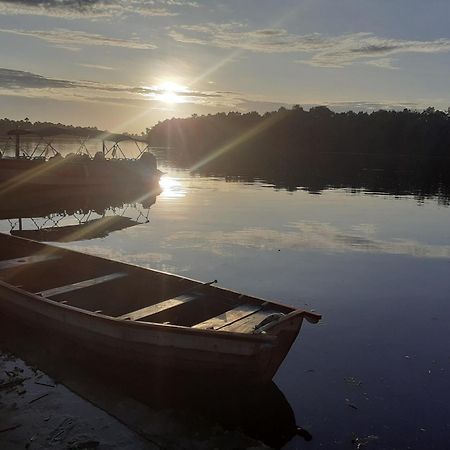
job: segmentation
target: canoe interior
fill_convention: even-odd
[[[0,280],[31,293],[37,294],[44,298],[95,313],[128,321],[166,324],[201,329],[227,331],[237,333],[253,333],[258,325],[266,319],[291,313],[294,308],[269,302],[177,276],[104,259],[5,235],[0,234]]]

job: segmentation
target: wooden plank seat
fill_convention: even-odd
[[[240,305],[217,316],[196,324],[192,326],[192,328],[203,329],[211,329],[218,330],[222,328],[246,317],[256,312],[261,310],[265,305],[266,303],[254,305],[244,304]]]
[[[0,261],[0,270],[9,269],[19,267],[24,265],[37,263],[47,261],[53,260],[61,258],[61,256],[49,254],[37,254],[35,255],[27,256],[19,258],[12,259]]]
[[[175,307],[179,305],[184,304],[201,297],[205,294],[202,293],[189,292],[189,293],[180,295],[176,297],[169,299],[163,301],[122,315],[117,317],[118,319],[129,320],[134,321],[142,319],[149,316],[157,314],[161,312]]]
[[[280,311],[269,309],[261,309],[239,320],[235,321],[228,325],[223,326],[220,330],[225,331],[241,333],[252,333],[255,331],[255,327],[259,324],[266,318],[271,315],[280,313]]]
[[[123,272],[119,272],[117,273],[113,273],[106,275],[66,285],[38,292],[35,294],[45,297],[52,297],[58,295],[85,288],[103,283],[127,276],[127,273]]]

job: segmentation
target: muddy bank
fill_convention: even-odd
[[[108,414],[77,395],[42,372],[9,353],[1,353],[0,358],[0,448],[10,450],[21,449],[45,449],[49,448],[72,449],[96,448],[105,450],[126,449],[148,450],[157,448]]]

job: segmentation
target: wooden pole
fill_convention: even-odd
[[[20,137],[19,133],[16,134],[15,149],[15,157],[18,159],[20,156]]]

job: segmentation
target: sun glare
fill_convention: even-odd
[[[164,176],[160,179],[159,183],[162,190],[161,197],[172,198],[184,197],[186,195],[186,191],[181,182],[173,177],[168,176]]]
[[[158,85],[154,86],[155,91],[154,98],[164,103],[172,104],[175,103],[180,103],[184,102],[184,96],[187,91],[187,87],[170,81],[166,81]]]

